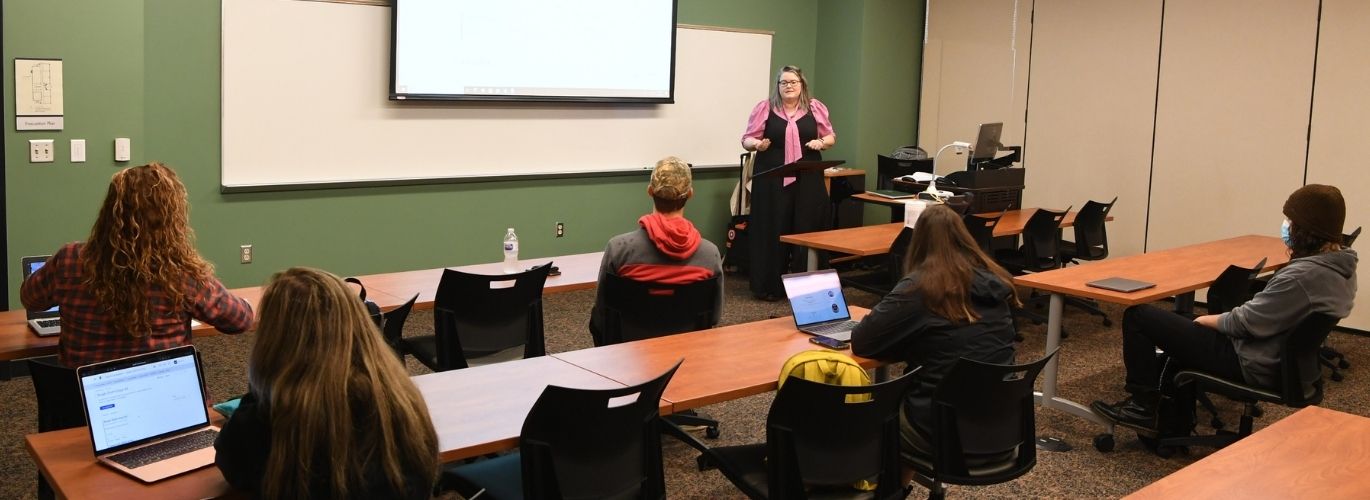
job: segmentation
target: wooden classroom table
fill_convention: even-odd
[[[1097,261],[1086,261],[1080,265],[1014,277],[1016,285],[1050,292],[1047,336],[1045,352],[1052,352],[1059,345],[1064,297],[1068,295],[1128,306],[1148,303],[1208,287],[1229,265],[1252,266],[1263,258],[1267,260],[1261,272],[1277,269],[1289,261],[1287,248],[1279,237],[1248,235],[1159,251]],[[1059,355],[1050,361],[1044,371],[1042,390],[1037,397],[1043,407],[1054,408],[1103,425],[1111,434],[1112,424],[1093,413],[1087,406],[1056,396]],[[1119,277],[1154,283],[1155,287],[1130,293],[1122,293],[1090,287],[1085,283],[1111,277]]]
[[[551,262],[562,272],[559,276],[549,276],[544,287],[544,294],[565,292],[593,288],[597,285],[599,269],[603,256],[603,251],[552,257],[521,259],[519,265],[521,270]],[[406,300],[418,292],[419,296],[414,309],[431,309],[444,268],[431,269],[370,275],[358,277],[369,291],[376,290],[392,296],[401,297]],[[469,273],[493,275],[504,274],[502,262],[453,267],[451,269]]]
[[[1313,406],[1309,406],[1150,485],[1125,498],[1131,499],[1210,498],[1316,498],[1337,499],[1370,498],[1370,418]]]
[[[889,252],[890,247],[905,225],[901,222],[785,235],[780,236],[780,242],[808,248],[808,270],[812,271],[817,269],[817,250],[824,250],[859,256],[881,255]],[[1033,208],[1005,211],[993,231],[993,237],[1014,236],[1022,233],[1027,222],[1037,209]],[[1061,222],[1061,227],[1073,227],[1077,212],[1071,210]],[[997,216],[999,212],[980,214],[980,215]],[[1105,220],[1113,220],[1111,216]]]
[[[683,358],[683,363],[661,397],[673,404],[672,413],[776,390],[780,367],[792,354],[820,348],[808,341],[811,336],[798,331],[792,317],[778,318],[551,355],[559,359],[619,382],[644,380],[662,372]],[[879,361],[853,356],[863,367],[872,368],[880,366]],[[859,320],[868,313],[867,309],[852,306],[850,310],[853,318]]]

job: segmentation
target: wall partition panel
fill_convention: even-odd
[[[1022,144],[1027,85],[1032,0],[927,0],[927,21],[922,72],[922,97],[920,106],[918,144],[933,155],[938,148],[953,141],[974,142],[979,124],[989,122],[1003,122],[1002,143],[1009,145]],[[966,157],[953,155],[950,151],[943,155],[938,165],[939,175],[965,167]]]
[[[1030,89],[1028,103],[1024,166],[1028,169],[1028,188],[1024,193],[1024,206],[1080,208],[1089,199],[1105,201],[1118,197],[1108,229],[1111,255],[1140,254],[1144,242],[1161,26],[1162,0],[1037,0],[1034,7]]]
[[[1164,11],[1147,250],[1152,251],[1242,234],[1278,234],[1283,199],[1303,182],[1312,84],[1318,8],[1318,0],[1166,0]]]
[[[1370,227],[1370,181],[1366,180],[1367,162],[1365,148],[1369,136],[1366,116],[1370,118],[1370,64],[1366,64],[1370,46],[1370,3],[1363,0],[1323,0],[1319,36],[1316,74],[1308,157],[1307,183],[1329,184],[1338,186],[1347,202],[1346,232],[1358,226]],[[1360,295],[1350,317],[1343,320],[1340,325],[1370,331],[1370,303],[1359,298],[1370,296],[1370,272],[1363,267],[1358,274]],[[1356,246],[1363,252],[1370,247],[1370,236],[1359,240]]]

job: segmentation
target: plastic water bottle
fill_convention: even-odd
[[[504,254],[503,269],[506,274],[510,274],[519,272],[518,252],[519,246],[517,237],[514,228],[508,228],[503,243],[503,250]]]

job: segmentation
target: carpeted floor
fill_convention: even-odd
[[[1039,410],[1038,434],[1062,438],[1076,449],[1065,453],[1039,452],[1036,469],[1017,480],[1001,485],[978,487],[952,487],[950,494],[957,497],[998,498],[1047,497],[1121,497],[1200,458],[1210,450],[1195,449],[1165,460],[1147,452],[1130,432],[1118,430],[1116,451],[1105,454],[1094,450],[1090,441],[1101,429],[1055,411]],[[1069,308],[1064,321],[1068,332],[1061,356],[1060,384],[1062,396],[1085,403],[1095,399],[1113,400],[1122,397],[1119,327],[1121,309],[1107,308],[1116,325],[1109,329],[1101,326],[1099,319]],[[22,436],[36,431],[36,407],[31,383],[26,377],[0,382],[0,442],[0,498],[30,498],[35,496],[35,468],[25,448]],[[207,366],[206,380],[211,396],[217,400],[241,394],[245,389],[245,361],[252,335],[210,337],[197,340]],[[697,472],[693,450],[669,438],[663,440],[669,497],[674,498],[738,498],[742,497],[717,471]],[[548,353],[563,352],[592,346],[586,328],[594,290],[548,295],[545,308]],[[1364,365],[1370,362],[1370,338],[1334,332],[1330,342],[1356,363],[1343,382],[1328,382],[1327,398],[1321,406],[1362,415],[1370,414],[1370,389],[1360,385]],[[722,421],[722,436],[710,444],[725,445],[764,441],[764,420],[772,395],[765,394],[703,408],[702,412]],[[729,277],[723,324],[734,324],[789,314],[787,302],[763,302],[752,299],[746,288],[745,277]],[[1024,340],[1019,346],[1019,360],[1035,359],[1043,354],[1045,326],[1023,323],[1021,330]],[[431,313],[416,311],[405,328],[408,335],[431,331]],[[1258,429],[1291,413],[1291,409],[1266,405],[1266,417],[1257,420]],[[879,298],[848,288],[850,303],[870,307]],[[1239,407],[1215,397],[1229,425],[1235,424]],[[410,359],[407,366],[412,374],[428,373],[427,369]],[[911,497],[926,497],[926,490],[916,489]]]

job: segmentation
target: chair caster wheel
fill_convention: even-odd
[[[1258,406],[1254,406],[1251,411],[1251,417],[1259,418],[1263,416],[1264,412],[1262,408]]]
[[[1164,445],[1158,445],[1154,450],[1156,455],[1161,458],[1166,459],[1170,458],[1174,455],[1178,448],[1172,446]]]
[[[1226,424],[1216,417],[1210,421],[1210,426],[1215,430],[1221,430]]]
[[[718,426],[708,426],[705,430],[705,436],[710,439],[717,439],[721,434],[720,430]]]
[[[698,470],[702,472],[717,468],[717,464],[714,463],[709,456],[705,454],[701,454],[696,459]]]
[[[1102,325],[1106,327],[1111,327],[1113,323],[1109,318],[1105,317],[1102,322]]]
[[[1339,382],[1343,381],[1344,377],[1341,373],[1337,372],[1332,372],[1332,373],[1329,378],[1334,381]]]
[[[1338,367],[1341,369],[1349,369],[1351,366],[1349,362],[1344,359],[1343,359],[1338,362]]]
[[[1114,449],[1115,443],[1114,436],[1111,434],[1098,434],[1093,439],[1093,444],[1098,451],[1105,453],[1110,452]]]

